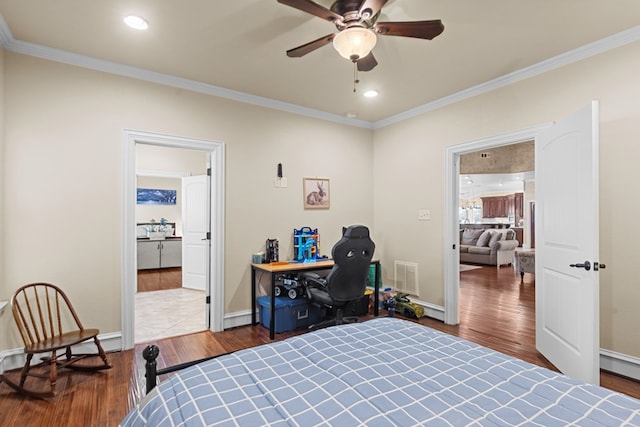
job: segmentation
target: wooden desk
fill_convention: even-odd
[[[252,319],[252,326],[258,323],[256,317],[256,271],[266,272],[271,274],[270,312],[270,339],[275,339],[275,291],[276,275],[280,273],[294,273],[302,271],[331,269],[334,264],[334,260],[323,260],[310,263],[293,262],[285,264],[251,264],[251,283],[252,307],[251,311]],[[374,299],[374,316],[378,316],[379,312],[379,299],[380,263],[378,260],[373,260],[370,264],[375,266]]]

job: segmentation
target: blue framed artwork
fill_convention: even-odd
[[[159,189],[155,189],[137,188],[137,204],[142,205],[176,205],[177,194],[176,190]]]

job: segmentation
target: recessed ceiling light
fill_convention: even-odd
[[[374,90],[369,90],[365,92],[364,91],[363,96],[370,98],[378,96],[378,91]]]
[[[149,26],[146,20],[138,16],[131,15],[124,18],[124,21],[129,27],[140,30],[146,30]]]

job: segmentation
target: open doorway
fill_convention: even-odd
[[[535,141],[527,141],[518,143],[488,148],[460,155],[459,198],[459,218],[460,228],[459,301],[460,323],[472,322],[475,330],[482,330],[485,326],[488,334],[495,333],[502,334],[507,341],[511,335],[526,339],[528,334],[520,334],[523,319],[535,318],[535,299],[531,298],[536,276],[528,272],[521,277],[514,269],[520,254],[529,253],[530,216],[524,207],[535,199]],[[496,321],[509,327],[497,328],[493,325],[485,325],[479,321],[478,305],[473,303],[482,300],[498,309]],[[517,304],[511,305],[514,300]]]
[[[194,255],[189,239],[193,234],[185,232],[190,221],[184,217],[186,208],[195,206],[199,208],[198,217],[201,224],[199,228],[198,244],[208,230],[207,212],[206,207],[209,203],[207,192],[185,192],[183,181],[202,176],[207,184],[207,152],[203,151],[138,143],[136,147],[136,238],[137,282],[135,298],[135,344],[155,341],[159,339],[203,331],[208,328],[205,282],[196,290],[184,278],[184,274],[195,262],[200,268],[200,276],[206,277],[207,263],[203,252]],[[195,197],[201,200],[190,200]]]
[[[131,131],[125,131],[124,179],[123,254],[122,340],[124,349],[133,348],[135,341],[136,320],[135,315],[135,304],[138,285],[138,253],[137,249],[138,239],[138,222],[148,222],[152,219],[159,220],[165,219],[166,224],[170,222],[177,232],[182,234],[183,218],[172,222],[160,214],[160,218],[155,218],[156,214],[147,220],[148,213],[141,218],[145,221],[138,221],[136,205],[139,172],[149,172],[150,167],[144,168],[139,161],[143,156],[138,156],[138,147],[150,148],[154,150],[184,150],[193,154],[200,159],[204,156],[206,166],[205,171],[211,178],[207,190],[208,199],[207,206],[207,227],[209,231],[202,236],[206,241],[206,283],[204,297],[200,299],[205,306],[204,325],[213,331],[223,331],[224,308],[223,285],[224,269],[223,257],[224,227],[223,221],[224,155],[224,147],[223,143]],[[152,164],[152,170],[172,171],[172,167],[162,161],[169,161],[170,157],[163,160],[156,158]],[[167,310],[176,309],[177,300],[168,300],[171,305]],[[178,173],[185,172],[191,173],[189,167],[185,170],[178,168]]]
[[[494,164],[498,155],[493,155],[494,151],[502,147],[506,147],[518,144],[529,144],[533,147],[536,133],[548,126],[546,125],[538,127],[450,147],[447,151],[446,176],[446,198],[445,241],[447,257],[445,263],[445,314],[444,319],[445,323],[454,325],[459,323],[460,258],[461,210],[461,157],[475,153],[489,164]],[[523,219],[524,228],[527,228],[528,214]],[[535,201],[535,185],[533,185],[531,198]],[[523,241],[526,242],[528,231],[523,230]],[[511,218],[507,215],[500,220],[507,222]],[[489,156],[482,157],[480,154],[489,152]],[[482,222],[482,212],[479,216]],[[496,270],[496,265],[491,267]]]
[[[457,209],[459,194],[460,155],[489,147],[499,146],[532,140],[536,141],[536,233],[535,269],[536,276],[535,313],[535,332],[536,348],[562,372],[589,382],[599,382],[598,274],[582,275],[579,269],[587,270],[591,263],[575,264],[575,259],[599,259],[598,250],[598,102],[594,101],[560,121],[469,143],[448,147],[446,151],[445,252],[445,324],[459,324],[459,275],[457,265],[459,261],[459,229]],[[570,324],[577,327],[568,330],[557,326]],[[585,154],[576,158],[575,152]]]

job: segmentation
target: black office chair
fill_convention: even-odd
[[[363,298],[367,283],[369,269],[375,248],[375,243],[370,239],[368,227],[361,225],[353,225],[343,229],[343,237],[332,247],[332,257],[335,263],[327,277],[323,279],[315,273],[303,273],[301,277],[305,285],[310,303],[319,306],[335,309],[336,318],[308,327],[312,330],[332,325],[357,322],[357,317],[344,317],[343,312],[346,305],[350,302]]]

